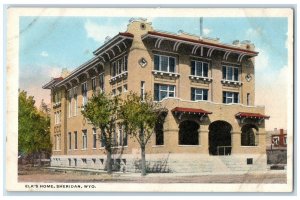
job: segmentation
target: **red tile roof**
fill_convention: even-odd
[[[190,113],[205,114],[212,114],[212,112],[206,111],[202,109],[188,108],[178,107],[174,107],[176,108],[172,109],[172,112],[186,112]]]
[[[203,41],[204,40],[199,40],[191,39],[179,36],[169,34],[158,32],[152,31],[148,31],[148,34],[153,35],[164,37],[173,38],[171,39],[181,40],[189,42],[197,43],[207,45],[223,48],[229,49],[232,50],[240,51],[248,53],[257,55],[258,53],[259,52],[244,49],[232,47],[225,45],[212,43]]]
[[[240,112],[235,115],[235,116],[239,118],[256,118],[265,119],[269,119],[270,117],[271,116],[262,115],[264,114],[254,113]]]

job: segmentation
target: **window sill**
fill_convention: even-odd
[[[116,146],[114,147],[110,147],[113,149],[119,149],[124,148],[128,148],[128,146]]]
[[[225,80],[221,80],[222,85],[223,84],[230,85],[236,85],[241,86],[243,83],[241,81],[237,81]]]
[[[122,72],[122,73],[115,76],[110,79],[109,82],[112,83],[116,81],[117,80],[121,79],[122,78],[126,78],[128,75],[128,71],[124,71],[126,72]]]
[[[165,147],[165,145],[153,145],[152,148],[161,148]]]
[[[81,150],[86,151],[87,149],[86,147],[85,149],[81,149]]]
[[[201,147],[201,145],[178,145],[178,147]]]
[[[256,145],[254,146],[239,146],[242,148],[256,148],[260,146]]]
[[[198,81],[199,80],[200,81],[211,82],[213,79],[209,77],[205,77],[192,75],[189,75],[189,77],[191,80],[195,80]]]
[[[176,78],[180,76],[180,74],[179,73],[169,72],[154,70],[152,72],[154,76],[164,76],[175,77]]]
[[[92,150],[97,150],[97,148],[92,148]]]
[[[53,152],[61,152],[61,150],[53,150]]]

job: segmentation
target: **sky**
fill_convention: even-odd
[[[19,26],[20,28],[19,61],[19,88],[27,91],[29,95],[34,96],[38,107],[43,98],[46,103],[50,103],[50,91],[42,89],[42,85],[51,80],[51,77],[59,77],[63,67],[71,71],[94,56],[92,52],[102,45],[107,36],[113,37],[116,33],[125,31],[130,18],[126,17],[21,17]],[[265,113],[271,116],[270,120],[266,120],[266,130],[272,130],[275,128],[287,128],[287,97],[288,65],[287,33],[288,29],[287,24],[287,18],[272,17],[264,18],[263,17],[255,18],[205,17],[203,21],[203,34],[208,37],[219,38],[221,42],[230,44],[235,40],[249,40],[255,44],[256,50],[260,54],[256,57],[255,76],[255,90],[256,94],[255,105],[265,105]],[[192,18],[161,17],[157,18],[148,18],[152,23],[155,30],[159,30],[176,33],[180,30],[193,34],[199,35],[200,31],[199,18]]]

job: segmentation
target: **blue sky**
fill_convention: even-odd
[[[92,52],[103,44],[106,36],[113,36],[119,32],[125,31],[129,18],[121,17],[20,17],[20,36],[19,67],[20,71],[19,86],[22,89],[27,90],[30,95],[34,95],[38,104],[42,98],[47,102],[50,102],[49,91],[44,90],[40,87],[52,78],[51,77],[59,76],[62,68],[74,69],[92,57]],[[287,18],[240,18],[221,17],[213,18],[206,17],[203,24],[205,36],[220,38],[221,43],[232,43],[233,40],[249,40],[254,43],[259,54],[256,60],[256,104],[266,105],[266,113],[272,112],[274,106],[280,106],[285,108],[285,102],[282,102],[278,105],[272,105],[272,101],[269,101],[264,98],[266,91],[272,92],[270,97],[276,98],[276,87],[285,87],[286,83],[284,78],[274,85],[269,82],[280,77],[286,72],[287,64]],[[177,33],[180,30],[194,34],[199,35],[200,31],[199,24],[199,18],[179,18],[171,17],[169,18],[151,18],[154,29]],[[275,118],[274,124],[281,122],[280,126],[287,124],[280,120],[280,115],[282,118],[283,113],[271,113]],[[285,112],[284,108],[281,112]]]

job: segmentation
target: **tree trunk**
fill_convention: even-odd
[[[107,173],[110,174],[112,173],[112,169],[111,154],[111,149],[110,149],[108,150],[107,151],[107,160],[106,165],[107,169]]]
[[[143,145],[141,145],[141,175],[144,176],[146,175],[146,165],[145,150],[145,146]]]

